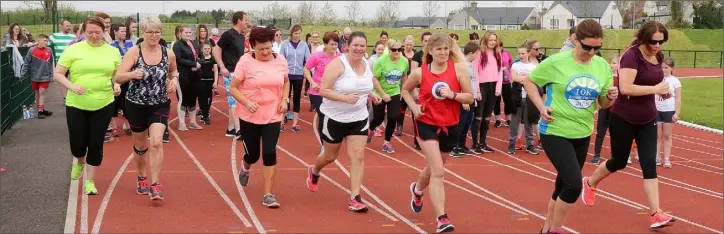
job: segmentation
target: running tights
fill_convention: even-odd
[[[475,118],[473,124],[471,132],[473,147],[478,146],[484,147],[487,146],[486,141],[490,121],[489,120],[494,108],[496,99],[495,90],[496,82],[487,82],[485,83],[480,83],[480,88],[482,96],[481,100],[478,103],[475,114]],[[488,117],[488,121],[484,120]]]
[[[199,95],[198,94],[199,106],[200,110],[203,117],[206,118],[209,116],[210,109],[213,97],[213,85],[214,81],[212,80],[202,80],[199,87],[197,91]]]
[[[397,120],[400,116],[400,111],[401,95],[398,94],[390,97],[390,102],[384,102],[384,101],[379,104],[373,106],[373,119],[370,126],[370,129],[375,129],[382,124],[385,118],[385,109],[387,114],[387,123],[385,127],[385,141],[390,141],[394,133],[397,122]]]
[[[583,187],[582,180],[582,174],[581,170],[584,165],[590,142],[590,136],[578,139],[570,139],[552,135],[541,134],[541,142],[548,158],[558,172],[555,183],[555,187],[551,198],[554,200],[560,199],[565,202],[570,204],[574,203],[579,197]]]
[[[291,104],[293,109],[287,108],[288,110],[292,110],[292,112],[297,113],[301,112],[300,111],[300,105],[301,97],[302,85],[303,81],[302,79],[298,80],[291,80],[290,78],[290,90],[289,90],[292,100]]]
[[[595,139],[594,150],[594,157],[600,157],[601,150],[607,132],[609,128],[609,124],[610,110],[609,108],[601,108],[598,113],[598,120],[596,130],[597,131]]]
[[[86,157],[86,163],[92,166],[100,166],[103,158],[103,149],[105,133],[113,115],[115,105],[111,103],[106,106],[98,110],[92,111],[83,110],[70,106],[66,106],[67,127],[68,127],[70,147],[72,155],[77,158]]]
[[[630,155],[632,144],[635,139],[639,156],[641,169],[643,174],[643,179],[653,179],[657,178],[656,165],[657,127],[655,119],[645,124],[635,124],[627,122],[626,120],[612,112],[609,119],[609,129],[611,149],[611,159],[606,162],[606,168],[611,172],[615,172],[626,167],[628,159]]]
[[[514,104],[513,103],[512,94],[511,89],[512,91],[512,86],[509,82],[509,84],[502,84],[501,96],[497,96],[496,98],[494,110],[494,114],[497,116],[501,114],[501,99],[502,99],[504,106],[504,111],[503,109],[505,115],[510,115],[515,114],[516,110],[516,108]]]
[[[255,164],[261,157],[264,166],[273,166],[277,164],[276,153],[276,148],[280,134],[281,122],[277,122],[260,125],[247,122],[243,120],[240,120],[241,136],[244,146],[245,153],[244,156],[244,162],[251,164]]]

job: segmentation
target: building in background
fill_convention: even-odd
[[[541,25],[542,29],[568,29],[576,25],[580,22],[587,19],[596,19],[605,29],[620,29],[623,22],[623,19],[614,1],[556,1],[549,7],[547,12],[542,17]]]

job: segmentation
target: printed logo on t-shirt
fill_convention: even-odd
[[[445,98],[440,92],[441,89],[444,88],[449,88],[449,85],[445,82],[440,81],[440,82],[435,83],[432,87],[432,93],[433,97],[439,100],[445,99]]]
[[[388,84],[393,85],[400,84],[403,73],[402,72],[400,69],[391,69],[385,76],[385,80],[386,80]]]
[[[565,92],[565,97],[569,104],[574,107],[580,109],[585,109],[589,107],[594,104],[599,95],[600,86],[597,80],[590,74],[578,74],[574,75],[567,85]]]

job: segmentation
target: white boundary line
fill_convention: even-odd
[[[680,120],[678,120],[677,123],[678,124],[691,128],[692,128],[708,132],[711,132],[719,135],[723,135],[724,134],[722,130],[712,128],[704,126],[697,124],[692,123]]]
[[[66,219],[64,229],[65,234],[75,233],[75,224],[77,217],[77,210],[79,189],[79,185],[80,177],[79,180],[70,180],[68,200],[67,204]],[[77,158],[73,157],[71,166],[77,162]]]
[[[110,200],[113,192],[117,184],[131,160],[133,159],[133,153],[131,153],[120,168],[112,181],[106,192],[98,209],[96,217],[94,221],[93,229],[91,233],[95,234],[99,232],[101,226],[105,211]]]
[[[266,230],[265,229],[256,215],[249,201],[248,197],[245,193],[244,189],[241,185],[237,177],[239,172],[237,168],[236,151],[236,141],[237,141],[236,137],[232,137],[230,157],[230,161],[232,170],[232,176],[241,199],[253,223],[257,230],[261,234],[265,234]],[[227,114],[221,113],[225,115]]]

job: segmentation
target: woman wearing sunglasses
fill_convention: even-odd
[[[387,113],[387,123],[385,127],[385,139],[381,150],[390,154],[395,152],[391,145],[390,141],[395,130],[396,124],[401,112],[400,103],[401,105],[401,86],[407,78],[409,68],[407,59],[401,59],[403,50],[401,41],[391,38],[387,42],[389,49],[389,54],[384,54],[376,60],[373,67],[374,85],[378,95],[382,98],[382,102],[373,106],[373,117],[370,126],[371,131],[368,132],[367,142],[369,145],[374,135],[374,129],[381,125],[385,118],[385,113]]]
[[[594,53],[601,48],[604,33],[601,26],[596,20],[590,20],[581,21],[575,32],[575,49],[556,54],[541,62],[529,75],[521,78],[529,99],[540,110],[541,118],[539,125],[541,141],[546,154],[558,173],[552,196],[548,203],[547,217],[540,233],[562,233],[563,222],[571,208],[580,195],[583,187],[581,180],[582,176],[581,170],[584,165],[594,124],[594,113],[597,103],[606,109],[617,96],[618,92],[613,85],[613,76],[607,61]],[[538,85],[546,90],[547,97],[544,103],[539,93]]]
[[[660,95],[665,99],[671,97],[668,83],[664,79],[664,73],[662,67],[664,56],[660,50],[663,43],[668,40],[668,32],[664,25],[651,20],[638,30],[636,37],[631,46],[622,54],[619,65],[619,88],[623,97],[616,102],[611,109],[609,120],[609,131],[611,142],[611,159],[600,165],[590,178],[584,178],[583,202],[590,206],[594,206],[596,189],[599,183],[615,172],[626,167],[632,145],[634,139],[637,145],[644,182],[644,190],[648,199],[650,210],[650,228],[660,228],[666,226],[675,221],[673,217],[665,213],[660,209],[656,166],[657,150],[657,130],[656,119],[658,112],[655,103],[655,96]]]

